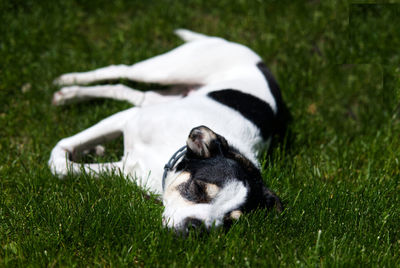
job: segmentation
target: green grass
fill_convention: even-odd
[[[0,266],[137,266],[281,266],[400,266],[400,163],[400,120],[399,13],[399,5],[366,5],[327,1],[142,1],[2,1],[0,5],[1,22],[0,27]],[[51,150],[58,140],[82,130],[129,105],[111,100],[97,101],[61,107],[50,106],[52,94],[58,88],[52,85],[52,80],[62,73],[87,70],[117,63],[131,64],[166,51],[182,43],[171,32],[179,26],[229,39],[249,46],[262,56],[279,81],[284,97],[293,117],[289,148],[276,148],[270,156],[260,160],[264,163],[263,174],[268,185],[282,197],[287,209],[280,215],[273,213],[264,218],[262,210],[243,217],[229,230],[213,230],[209,236],[191,233],[186,240],[160,227],[162,209],[133,184],[118,175],[104,177],[98,180],[83,175],[60,181],[49,172],[47,162]],[[120,140],[111,146],[110,158],[115,158],[120,150]]]
[[[400,60],[400,56],[398,48],[400,47],[400,40],[398,30],[398,26],[400,23],[400,4],[385,4],[375,5],[367,4],[359,5],[361,4],[350,5],[349,31],[349,35],[351,43],[352,61],[357,63],[374,62],[388,64],[398,64]]]

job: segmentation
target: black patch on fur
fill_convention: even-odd
[[[283,139],[287,129],[287,126],[291,118],[289,111],[287,107],[283,101],[280,88],[276,80],[271,72],[263,62],[259,62],[257,65],[258,69],[262,72],[268,84],[272,94],[276,102],[277,109],[277,113],[275,119],[274,125],[275,129],[274,130],[274,134],[276,134],[282,139]]]
[[[272,109],[269,104],[262,100],[252,95],[242,92],[238,90],[230,89],[225,89],[208,93],[208,96],[214,100],[227,106],[237,111],[259,128],[263,138],[266,139],[273,133],[275,121],[275,116]]]
[[[282,100],[280,88],[276,80],[269,69],[268,68],[263,62],[259,62],[257,65],[258,69],[262,72],[268,84],[272,94],[277,103],[282,103]]]

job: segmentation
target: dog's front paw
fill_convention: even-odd
[[[48,164],[52,174],[62,179],[69,173],[70,169],[70,168],[67,167],[70,162],[68,159],[69,152],[66,150],[58,146],[57,146],[52,150],[51,155]]]

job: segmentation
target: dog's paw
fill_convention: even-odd
[[[70,163],[69,159],[68,161],[68,156],[69,152],[66,150],[58,146],[57,146],[52,150],[50,158],[48,162],[48,165],[52,174],[56,176],[61,179],[65,178],[69,172],[70,168],[68,168],[68,163]]]
[[[69,73],[60,76],[53,81],[53,84],[57,86],[66,86],[76,84],[77,82],[76,74],[74,73]]]
[[[78,87],[74,86],[70,86],[72,87],[65,87],[61,89],[53,94],[52,103],[52,104],[57,106],[66,104],[69,100],[73,100],[76,96],[77,95]]]
[[[63,97],[63,95],[61,91],[58,91],[53,94],[52,103],[52,105],[58,106],[59,105],[63,105],[65,103]]]

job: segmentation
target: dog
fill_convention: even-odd
[[[278,84],[259,56],[247,47],[218,37],[213,37],[183,29],[174,31],[184,41],[182,45],[168,52],[132,65],[114,65],[87,72],[63,74],[54,82],[63,87],[53,95],[53,104],[60,105],[76,100],[92,98],[110,98],[131,102],[135,107],[120,112],[73,136],[60,140],[53,149],[48,163],[52,173],[63,179],[68,173],[77,174],[85,172],[95,176],[105,172],[118,171],[124,174],[144,189],[160,196],[165,208],[162,217],[163,226],[178,231],[186,232],[192,227],[202,226],[207,229],[224,225],[237,219],[244,213],[259,208],[282,210],[282,204],[278,196],[266,187],[261,176],[257,153],[268,148],[272,136],[285,133],[286,124],[284,115],[286,107],[282,99]],[[124,139],[124,152],[121,161],[110,163],[79,163],[75,161],[77,155],[95,147],[100,154],[103,149],[100,145],[121,135]],[[81,86],[96,82],[120,79],[163,85],[186,85],[186,90],[183,94],[166,96],[154,91],[140,91],[121,84]]]

